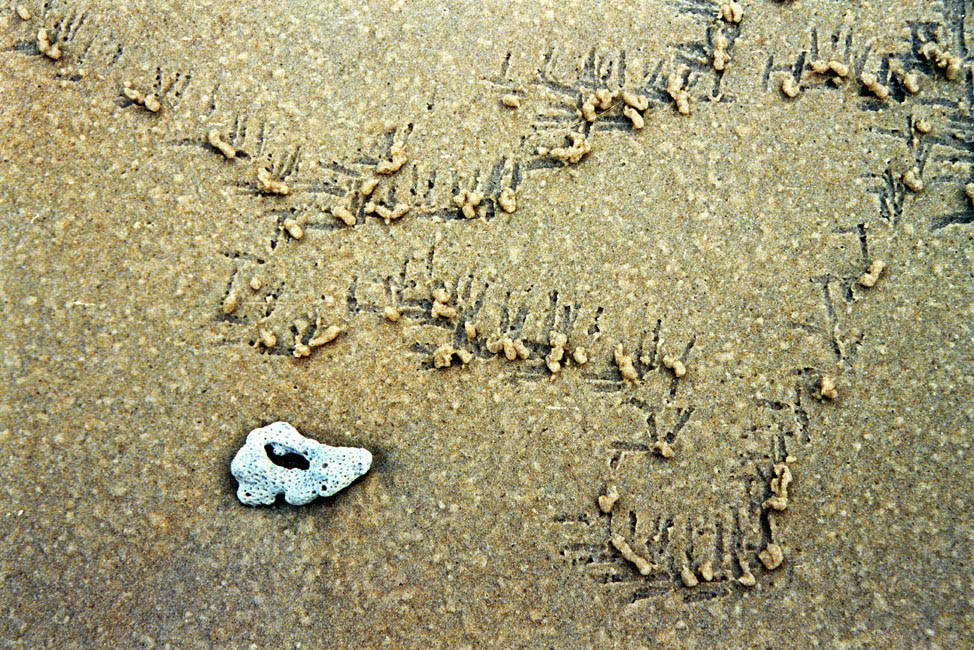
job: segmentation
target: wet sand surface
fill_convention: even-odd
[[[0,302],[3,310],[0,418],[0,646],[12,648],[960,648],[972,643],[970,444],[974,403],[972,142],[974,12],[964,0],[877,2],[743,0],[739,23],[710,0],[661,0],[621,4],[534,2],[141,2],[0,2]],[[241,505],[228,465],[249,431],[279,419],[325,444],[368,447],[376,458],[371,472],[343,492],[303,507]],[[636,123],[620,89],[646,99]],[[331,343],[311,345],[331,324],[343,330]],[[607,88],[606,109],[589,98]],[[729,57],[716,71],[715,48]]]

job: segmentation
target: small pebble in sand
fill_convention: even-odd
[[[585,135],[580,133],[570,132],[568,136],[572,143],[571,146],[566,147],[554,148],[547,152],[548,156],[565,164],[575,164],[592,151],[591,145],[588,142]]]
[[[387,161],[380,161],[377,165],[375,170],[377,174],[385,175],[389,175],[393,174],[401,169],[407,161],[404,147],[401,143],[396,143],[391,146],[390,151],[391,160]]]
[[[466,219],[475,219],[478,215],[478,207],[483,200],[483,194],[479,192],[471,192],[467,190],[461,190],[458,194],[453,197],[454,204],[459,208]]]
[[[834,379],[827,375],[823,375],[821,379],[820,390],[822,397],[826,399],[832,400],[836,399],[838,395]]]
[[[215,128],[211,128],[207,133],[207,140],[209,144],[220,152],[226,159],[235,159],[237,152],[230,144],[223,140],[222,135],[219,130]]]
[[[228,315],[234,313],[238,307],[239,297],[235,290],[231,290],[227,295],[223,303],[222,308],[223,312]]]
[[[296,240],[299,240],[303,238],[304,234],[303,228],[298,221],[292,218],[289,218],[284,220],[283,226],[289,235]]]
[[[640,556],[632,549],[621,535],[617,534],[613,534],[610,539],[611,543],[625,560],[629,561],[635,566],[640,574],[645,576],[650,574],[656,567],[646,559]]]
[[[741,22],[743,15],[743,8],[739,3],[733,0],[721,2],[719,9],[721,18],[728,23],[736,24]]]
[[[858,281],[861,286],[868,288],[874,286],[883,272],[884,272],[886,267],[885,262],[877,259],[872,261],[866,272],[861,275]]]
[[[471,322],[468,321],[464,323],[464,329],[465,335],[468,340],[475,340],[478,335],[477,327]]]
[[[284,182],[273,178],[272,173],[267,169],[262,167],[257,170],[256,174],[259,188],[263,193],[283,196],[289,194],[291,190],[288,185]]]
[[[679,113],[683,115],[689,115],[691,111],[689,93],[683,89],[683,74],[681,69],[681,71],[670,74],[667,81],[667,92],[674,102]]]
[[[794,98],[800,93],[800,88],[794,77],[789,74],[783,78],[781,85],[782,92],[789,98]]]
[[[277,343],[277,338],[275,332],[264,329],[260,329],[258,333],[258,339],[260,344],[269,349],[275,347]]]
[[[685,376],[687,372],[685,364],[679,359],[672,355],[664,354],[662,360],[664,366],[672,370],[674,374],[677,378],[681,378]]]
[[[334,341],[344,330],[336,324],[332,324],[311,339],[308,343],[309,347],[319,347]]]
[[[918,170],[915,166],[903,174],[902,181],[905,187],[915,193],[921,192],[923,188],[923,184]]]
[[[20,19],[24,21],[28,21],[32,19],[32,14],[26,6],[22,5],[18,5],[16,8],[16,13]]]
[[[879,82],[877,77],[875,74],[868,72],[863,72],[860,77],[862,84],[879,99],[884,101],[889,98],[890,91],[888,87]]]
[[[780,546],[774,543],[769,543],[759,554],[759,558],[767,570],[773,570],[777,568],[782,564],[783,558],[783,552]]]
[[[356,217],[349,209],[340,205],[332,207],[331,212],[334,217],[341,221],[347,226],[354,226],[356,223]]]
[[[598,498],[598,504],[601,511],[607,514],[611,511],[620,497],[618,490],[615,485],[610,485],[605,495],[600,495]]]
[[[51,60],[59,60],[62,56],[62,51],[58,45],[50,41],[49,33],[46,28],[41,27],[37,33],[36,38],[38,50],[46,57]]]
[[[519,96],[512,93],[503,95],[500,100],[503,105],[510,108],[520,108],[521,104],[521,100]]]
[[[516,196],[514,190],[510,188],[504,188],[501,192],[498,198],[498,202],[500,206],[505,212],[510,213],[515,212],[517,205]]]
[[[578,346],[574,350],[572,354],[573,360],[580,365],[583,365],[587,363],[588,359],[586,351],[583,347]]]
[[[624,379],[635,382],[638,378],[638,374],[634,366],[632,356],[625,354],[623,343],[618,343],[614,349],[614,360]]]
[[[714,51],[712,60],[713,68],[718,71],[722,71],[725,70],[730,58],[726,48],[728,47],[728,40],[723,34],[718,33],[715,39]]]
[[[393,306],[386,306],[384,309],[383,314],[386,319],[391,322],[397,322],[401,319],[401,314],[399,310]]]

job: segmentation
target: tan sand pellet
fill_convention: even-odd
[[[62,56],[62,52],[59,46],[51,42],[49,34],[46,28],[40,27],[36,36],[37,46],[40,52],[49,59],[54,60],[59,60]]]
[[[16,13],[19,18],[24,21],[28,21],[32,19],[32,14],[26,6],[22,5],[18,5],[16,8]]]
[[[843,78],[847,77],[850,71],[849,66],[837,60],[833,59],[828,62],[828,68],[838,76]]]
[[[391,160],[387,161],[380,161],[377,165],[375,171],[381,175],[390,175],[395,173],[401,169],[407,161],[404,145],[397,143],[392,145],[390,150]]]
[[[501,97],[501,102],[504,106],[515,109],[520,108],[521,104],[521,100],[519,96],[515,94],[506,94]]]
[[[431,317],[436,318],[450,320],[456,318],[458,312],[455,308],[439,301],[433,301],[431,309]]]
[[[303,228],[298,222],[298,221],[292,218],[287,218],[283,223],[283,227],[292,238],[299,240],[303,238],[304,234]]]
[[[919,77],[916,73],[910,73],[903,75],[902,82],[905,90],[912,94],[916,94],[920,92]]]
[[[622,91],[621,95],[624,103],[628,106],[640,112],[648,110],[649,100],[647,96],[634,93],[630,91]]]
[[[672,370],[674,374],[677,378],[681,378],[685,376],[687,372],[685,364],[679,359],[671,355],[663,355],[662,362],[665,367]]]
[[[645,127],[645,122],[643,116],[635,109],[629,106],[623,107],[623,113],[631,122],[634,129],[639,130]]]
[[[929,119],[925,118],[921,118],[914,121],[913,125],[915,130],[920,134],[924,135],[929,134],[932,130],[933,126]]]
[[[827,375],[824,375],[821,380],[820,391],[823,398],[832,400],[836,399],[838,395],[834,379]]]
[[[920,193],[923,189],[923,183],[920,177],[919,171],[915,166],[903,174],[902,179],[904,186],[914,193]]]
[[[391,322],[398,322],[401,317],[401,313],[396,307],[392,306],[386,306],[383,311],[384,318]]]
[[[517,339],[513,341],[513,345],[516,352],[518,358],[524,360],[530,358],[530,349],[526,345],[521,339]]]
[[[259,291],[262,287],[262,281],[257,276],[253,276],[250,280],[249,284],[250,288],[254,291]]]
[[[777,511],[782,511],[786,509],[788,505],[788,488],[792,480],[792,475],[789,467],[784,463],[778,463],[773,467],[775,476],[770,481],[770,488],[774,496],[766,500],[762,505],[764,507],[773,509]]]
[[[740,23],[743,17],[743,7],[737,2],[733,0],[727,2],[722,2],[719,7],[720,17],[726,22],[733,24]]]
[[[433,362],[435,368],[445,368],[450,366],[452,362],[452,358],[455,351],[454,347],[450,344],[447,343],[440,346],[433,352]]]
[[[656,567],[646,559],[638,555],[629,545],[621,535],[617,534],[613,534],[610,539],[611,544],[620,554],[623,558],[633,564],[641,575],[645,576],[650,574]]]
[[[704,581],[709,582],[713,580],[715,576],[713,565],[712,561],[708,560],[702,564],[699,568],[699,572],[701,577]]]
[[[464,323],[464,330],[466,338],[471,341],[476,339],[478,335],[478,331],[476,326],[468,321]]]
[[[338,324],[332,324],[311,339],[308,344],[311,347],[320,347],[333,341],[344,331]]]
[[[362,184],[359,189],[359,193],[363,198],[371,195],[375,190],[379,183],[379,179],[373,177],[365,180]]]
[[[752,572],[746,559],[741,552],[738,556],[738,562],[741,568],[743,575],[737,579],[742,586],[749,587],[753,587],[756,583],[756,579]]]
[[[965,193],[969,200],[974,204],[974,183],[967,183],[965,187]]]
[[[597,118],[596,105],[595,107],[596,99],[593,94],[584,101],[581,108],[582,118],[589,122],[594,122]]]
[[[257,170],[256,174],[259,187],[265,194],[281,195],[281,196],[290,194],[290,187],[284,182],[273,178],[271,172],[267,169],[262,167]]]
[[[477,207],[482,203],[484,197],[482,193],[478,192],[473,192],[466,190],[461,190],[458,194],[453,197],[454,204],[459,208],[466,219],[475,219],[478,215]]]
[[[310,356],[311,352],[311,347],[297,340],[293,352],[293,357],[298,358],[305,358]]]
[[[722,71],[725,70],[730,58],[726,48],[728,47],[728,39],[722,34],[718,34],[715,38],[715,46],[712,60],[713,68],[718,71]]]
[[[602,110],[606,110],[611,108],[612,102],[615,96],[613,92],[606,88],[595,90],[594,96],[599,108]]]
[[[239,299],[238,293],[235,290],[231,290],[227,295],[223,303],[222,308],[223,312],[228,315],[234,313],[238,307]]]
[[[673,457],[675,453],[671,445],[665,439],[659,439],[653,443],[653,451],[660,456],[668,459]]]
[[[633,358],[629,355],[625,354],[623,344],[619,342],[614,349],[614,360],[624,379],[631,381],[636,381],[639,377],[633,363]]]
[[[236,149],[228,143],[224,141],[222,135],[218,129],[212,128],[207,133],[207,140],[210,145],[216,149],[227,159],[235,159],[237,154]]]
[[[670,74],[667,81],[667,92],[674,102],[679,113],[683,115],[689,115],[691,111],[689,93],[683,89],[683,78],[682,71]]]
[[[781,90],[788,98],[794,98],[800,93],[800,88],[794,77],[789,74],[783,78],[781,85]]]
[[[592,149],[584,134],[571,132],[568,136],[572,143],[570,147],[563,147],[551,149],[547,154],[551,158],[558,160],[566,164],[575,164],[582,160],[584,156],[590,153]]]
[[[450,294],[443,287],[439,287],[431,290],[431,295],[434,300],[443,303],[448,303],[450,300]]]
[[[468,350],[460,348],[455,350],[456,355],[464,366],[471,362],[474,358],[474,354]]]
[[[829,63],[824,60],[819,59],[811,62],[810,66],[813,71],[818,74],[826,74],[829,70]]]
[[[862,274],[858,280],[859,284],[864,287],[869,288],[874,286],[886,268],[886,263],[878,259],[872,261],[866,272]]]
[[[505,357],[510,361],[513,361],[517,359],[518,353],[513,341],[509,337],[504,337],[501,341]]]
[[[601,511],[607,514],[612,511],[613,507],[620,497],[620,493],[615,485],[610,485],[606,493],[606,494],[598,496],[598,504]]]
[[[260,344],[269,349],[275,347],[277,343],[277,335],[272,331],[260,328],[258,333],[258,337]]]
[[[515,212],[517,208],[516,196],[514,190],[510,188],[504,188],[501,192],[498,198],[498,203],[504,212],[509,213]]]
[[[780,546],[774,543],[770,543],[757,555],[767,570],[773,570],[781,566],[783,559],[783,552]]]
[[[879,99],[885,101],[890,96],[890,91],[888,87],[879,82],[875,74],[867,72],[861,73],[860,80],[863,85]]]
[[[684,564],[682,566],[680,571],[681,579],[686,587],[691,588],[696,586],[699,584],[699,580],[689,566]]]
[[[356,217],[352,212],[345,207],[340,205],[332,208],[331,212],[334,217],[341,221],[347,226],[354,226],[356,223]]]
[[[587,354],[585,348],[579,346],[574,349],[572,354],[572,358],[577,364],[582,365],[586,364],[588,360]]]
[[[159,100],[158,100],[154,94],[150,94],[145,97],[144,102],[144,107],[151,112],[157,113],[161,110],[162,106]]]

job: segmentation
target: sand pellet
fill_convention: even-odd
[[[792,98],[796,97],[800,93],[800,88],[794,77],[791,75],[786,75],[782,81],[781,86],[781,90],[787,97]]]
[[[431,290],[431,295],[434,300],[443,303],[448,303],[450,299],[450,294],[443,287],[439,287]]]
[[[464,323],[464,329],[465,335],[468,340],[475,340],[478,334],[477,327],[471,322],[468,321]]]
[[[709,560],[700,565],[699,570],[700,575],[703,580],[709,582],[713,580],[715,575],[713,568],[713,563]]]
[[[275,332],[264,329],[260,329],[258,333],[258,339],[261,345],[268,349],[276,347],[277,339]]]
[[[311,348],[300,341],[296,341],[294,349],[292,354],[296,358],[305,358],[310,356],[311,352]]]
[[[389,321],[393,322],[397,322],[401,319],[401,314],[397,308],[393,306],[386,306],[383,311],[384,317]]]
[[[734,24],[740,23],[743,17],[743,8],[737,1],[732,0],[728,2],[722,2],[719,8],[720,12],[720,17],[726,22]]]
[[[292,218],[287,218],[283,223],[283,227],[292,238],[299,240],[303,238],[304,234],[303,228],[298,222],[298,221]]]
[[[20,19],[24,21],[28,21],[32,19],[32,14],[26,6],[22,5],[18,5],[16,8],[16,13]]]
[[[649,101],[647,96],[638,94],[628,91],[622,91],[621,95],[624,103],[628,106],[638,111],[644,111],[648,109]]]
[[[849,66],[837,60],[833,59],[828,62],[828,68],[838,76],[844,78],[848,76],[849,72]]]
[[[614,347],[614,360],[624,379],[635,381],[638,379],[638,374],[634,366],[632,357],[625,354],[623,344],[619,343]]]
[[[697,586],[700,582],[689,566],[684,564],[681,568],[680,574],[683,582],[686,587],[691,588]]]
[[[872,261],[866,272],[861,275],[858,281],[861,286],[869,288],[874,286],[878,280],[880,276],[884,271],[886,267],[885,262],[877,259]]]
[[[471,192],[467,190],[462,190],[452,198],[455,204],[460,209],[463,215],[466,219],[473,219],[477,217],[478,213],[477,209],[483,200],[483,194],[479,192]]]
[[[254,291],[259,291],[262,287],[262,282],[259,277],[254,276],[250,280],[249,284],[250,288]]]
[[[715,38],[715,46],[712,61],[714,69],[718,71],[722,71],[726,69],[726,67],[730,60],[729,54],[727,53],[728,39],[722,34],[718,34]]]
[[[588,142],[584,134],[571,132],[568,136],[572,143],[570,147],[565,147],[555,148],[549,151],[547,155],[566,164],[576,164],[586,155],[592,151],[591,146]]]
[[[965,193],[969,200],[974,204],[974,183],[968,183],[965,187]]]
[[[473,353],[465,349],[460,348],[455,350],[455,354],[460,360],[463,365],[466,365],[472,361],[474,357]]]
[[[510,188],[504,188],[501,192],[498,198],[498,203],[504,212],[509,213],[515,212],[517,205],[516,196],[514,190]]]
[[[911,94],[916,94],[920,91],[919,80],[919,76],[915,73],[908,73],[903,76],[902,81],[904,89]]]
[[[391,160],[387,161],[380,161],[377,165],[375,170],[377,174],[385,175],[389,175],[393,174],[401,169],[407,161],[407,157],[405,153],[404,147],[400,142],[392,145],[390,150]]]
[[[827,375],[824,375],[821,379],[820,390],[822,397],[828,399],[832,400],[836,399],[838,395],[834,379]]]
[[[258,184],[262,192],[266,194],[283,195],[287,195],[291,192],[289,186],[284,182],[273,178],[271,172],[265,168],[258,168],[256,173]]]
[[[748,587],[753,587],[756,583],[756,579],[752,572],[746,559],[741,552],[738,556],[738,562],[742,571],[742,576],[738,578],[738,582],[743,586]]]
[[[679,359],[671,355],[663,355],[662,362],[665,367],[672,370],[674,374],[677,378],[681,378],[685,376],[687,371],[684,363]]]
[[[918,170],[915,166],[903,174],[902,181],[905,187],[915,193],[921,192],[923,188],[923,184]]]
[[[523,360],[530,358],[530,349],[526,345],[521,339],[517,339],[513,341],[514,348],[516,352],[518,358]]]
[[[143,105],[149,111],[154,113],[158,113],[161,109],[161,104],[159,100],[152,94],[150,94],[145,97]]]
[[[439,301],[432,302],[431,315],[434,319],[437,318],[449,320],[456,318],[457,314],[457,310],[453,307]]]
[[[913,125],[915,130],[920,134],[925,135],[930,133],[932,129],[932,124],[929,119],[922,118],[914,121]]]
[[[876,75],[868,72],[861,73],[860,80],[863,85],[879,99],[884,101],[889,98],[890,91],[888,87],[879,82]]]
[[[41,27],[38,31],[36,36],[37,46],[41,54],[52,60],[59,60],[62,56],[62,52],[59,46],[51,42],[47,28]]]
[[[235,290],[231,290],[227,295],[223,303],[222,308],[223,312],[228,315],[234,313],[238,307],[239,297]]]
[[[373,177],[365,180],[362,184],[359,189],[359,193],[363,198],[371,195],[379,184],[379,179]]]
[[[208,131],[207,136],[208,143],[222,154],[226,159],[234,159],[237,153],[235,148],[225,141],[223,140],[222,135],[218,129],[214,128]]]
[[[338,205],[332,208],[331,212],[333,216],[343,222],[347,226],[354,226],[356,223],[356,217],[350,210],[343,206]]]
[[[683,76],[681,71],[669,75],[667,82],[667,92],[674,102],[679,113],[683,115],[689,115],[691,111],[689,93],[683,89]]]
[[[629,106],[623,107],[623,113],[631,122],[634,129],[639,130],[645,126],[645,122],[643,116],[635,109]]]
[[[655,566],[647,560],[635,553],[622,536],[618,534],[613,534],[610,539],[611,544],[620,554],[623,558],[633,564],[641,575],[647,576],[654,570]]]
[[[586,351],[584,348],[579,346],[575,348],[572,354],[573,360],[580,365],[583,365],[587,363],[588,359]]]
[[[518,353],[513,341],[509,337],[504,337],[501,341],[505,357],[510,361],[513,361],[517,359]]]
[[[653,451],[658,455],[664,458],[672,458],[675,454],[675,453],[670,444],[666,440],[660,439],[653,443]]]
[[[758,555],[759,558],[764,565],[766,569],[771,570],[778,568],[782,564],[783,558],[783,552],[780,546],[774,543],[769,543]]]
[[[442,368],[449,367],[452,362],[452,358],[455,351],[454,347],[450,344],[447,343],[440,346],[433,352],[433,362],[435,368]]]
[[[601,511],[606,514],[610,512],[620,497],[618,490],[615,485],[610,485],[605,495],[600,495],[598,498],[598,504]]]
[[[766,500],[762,505],[769,508],[779,511],[786,510],[788,503],[788,488],[792,480],[792,474],[786,463],[778,463],[773,468],[775,476],[770,481],[769,486],[774,496]]]
[[[309,341],[308,345],[312,347],[318,347],[329,343],[335,340],[343,331],[341,327],[336,324],[332,324]]]
[[[504,106],[517,109],[521,107],[521,101],[519,97],[515,94],[506,94],[501,97],[501,102]]]

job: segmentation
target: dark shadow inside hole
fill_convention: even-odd
[[[276,465],[289,469],[296,469],[307,470],[310,466],[309,460],[299,453],[291,452],[280,454],[275,452],[272,444],[267,444],[264,448],[269,459]]]

